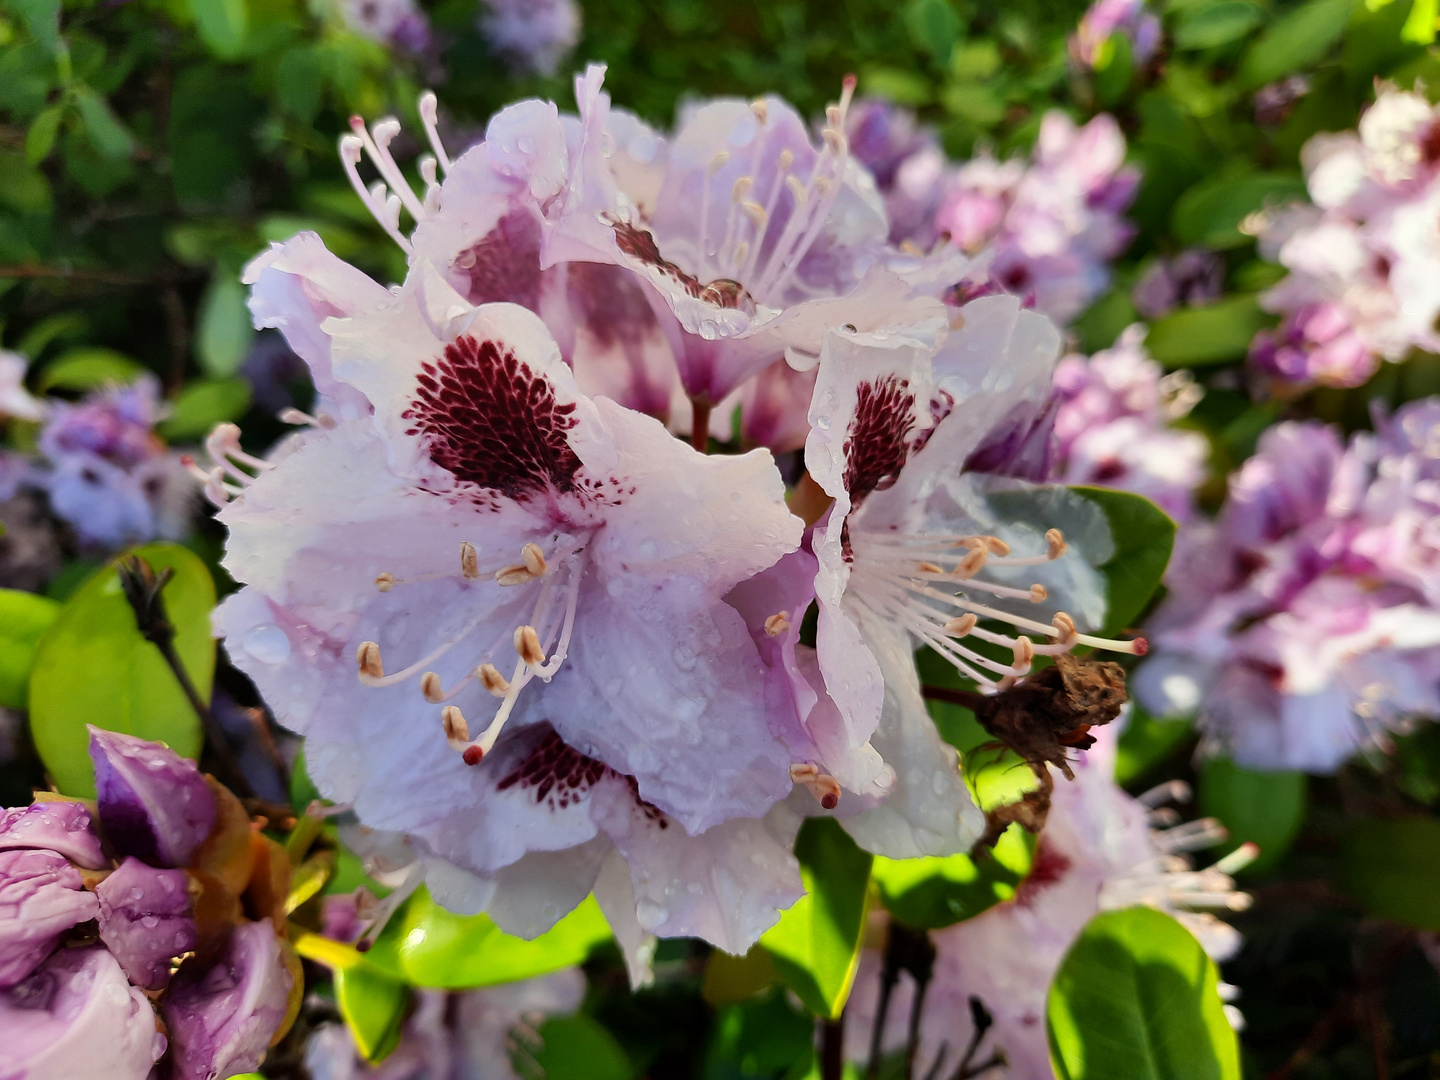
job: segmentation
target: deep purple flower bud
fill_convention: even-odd
[[[169,867],[186,866],[217,821],[214,797],[194,762],[184,759],[164,745],[90,726],[90,755],[94,763],[100,819],[112,844],[122,855],[133,855],[149,863]]]
[[[40,850],[0,851],[0,986],[11,986],[23,980],[54,951],[64,933],[77,924],[96,917],[98,906],[94,895],[84,890],[80,873],[60,853]],[[9,1076],[1,1069],[0,1076]]]
[[[30,806],[7,809],[0,813],[0,850],[31,848],[54,850],[78,865],[92,870],[107,866],[98,836],[93,828],[89,809],[82,803],[64,801],[36,802]]]
[[[268,920],[236,926],[225,954],[206,970],[184,965],[170,986],[161,1009],[170,1033],[172,1080],[209,1080],[257,1069],[287,1012],[294,978],[282,955],[280,945]]]
[[[115,958],[102,947],[62,949],[24,981],[0,993],[0,1076],[39,1080],[145,1080],[165,1050],[166,1038],[158,1032],[152,1007],[141,991],[129,985]]]
[[[100,938],[115,956],[131,983],[149,990],[163,989],[170,981],[170,960],[196,947],[198,933],[188,888],[189,877],[184,871],[155,869],[130,856],[97,887]]]

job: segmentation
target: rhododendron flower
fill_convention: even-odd
[[[1136,309],[1144,318],[1152,320],[1162,317],[1178,307],[1202,305],[1219,298],[1223,287],[1225,267],[1218,253],[1201,248],[1191,248],[1172,257],[1158,259],[1149,268],[1132,290],[1131,297]]]
[[[773,836],[760,818],[790,790],[786,754],[769,727],[760,660],[738,614],[721,600],[729,589],[797,548],[803,524],[784,507],[782,482],[767,451],[709,459],[674,439],[660,423],[607,400],[584,396],[539,317],[513,304],[472,306],[421,259],[390,302],[317,325],[309,307],[287,313],[286,335],[325,335],[331,372],[374,405],[374,416],[308,432],[244,487],[220,515],[231,531],[225,565],[250,586],[226,602],[215,617],[232,660],[253,677],[281,721],[307,737],[307,764],[322,793],[353,806],[363,824],[408,834],[427,857],[436,898],[470,910],[503,908],[507,897],[548,897],[516,908],[528,934],[538,933],[585,896],[612,850],[628,865],[629,913],[648,933],[696,934],[742,952],[801,890],[783,821]]]
[[[936,239],[934,215],[943,194],[949,163],[934,133],[919,125],[913,112],[879,99],[859,99],[852,105],[845,120],[851,155],[871,172],[884,201],[891,243],[909,242],[928,249]]]
[[[1095,0],[1082,17],[1076,33],[1069,41],[1070,54],[1085,67],[1095,67],[1106,52],[1106,46],[1114,35],[1120,34],[1129,42],[1133,63],[1143,66],[1152,58],[1158,47],[1161,35],[1161,25],[1159,17],[1147,9],[1143,0]]]
[[[1330,428],[1315,422],[1286,422],[1263,434],[1256,454],[1231,478],[1229,499],[1213,529],[1195,529],[1171,572],[1171,593],[1152,621],[1156,653],[1136,672],[1135,693],[1156,714],[1197,713],[1208,748],[1224,751],[1246,767],[1330,772],[1358,748],[1385,744],[1388,730],[1402,729],[1416,718],[1440,716],[1440,617],[1433,607],[1440,589],[1436,569],[1440,541],[1433,524],[1440,509],[1434,453],[1438,403],[1431,399],[1406,405],[1392,418],[1380,417],[1376,435],[1355,435],[1347,448]]]
[[[492,49],[503,57],[519,72],[552,75],[577,42],[581,28],[581,12],[574,0],[484,0],[485,10],[480,19],[480,25]]]
[[[413,0],[341,0],[341,10],[348,27],[359,35],[377,43],[412,54],[423,53],[432,46],[432,34],[428,18]]]

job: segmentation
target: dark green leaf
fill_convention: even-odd
[[[406,1010],[410,997],[410,989],[402,982],[390,977],[369,964],[362,963],[349,968],[334,970],[333,977],[337,1004],[361,1054],[370,1062],[380,1062],[398,1045]]]
[[[0,589],[0,708],[21,709],[26,707],[30,674],[40,638],[54,620],[60,609],[60,604],[43,596],[12,589]]]
[[[861,850],[833,818],[811,818],[801,828],[795,848],[807,894],[781,915],[779,922],[762,936],[761,943],[768,949],[783,980],[816,1015],[834,1019],[844,1007],[857,970],[863,935],[867,888],[873,856]]]
[[[527,1058],[537,1065],[544,1080],[628,1080],[635,1075],[634,1067],[613,1035],[593,1019],[581,1013],[567,1017],[550,1017],[539,1030],[539,1046],[528,1048],[521,1042],[514,1053],[523,1061]],[[529,1075],[523,1067],[519,1075]]]
[[[1350,18],[1354,0],[1310,0],[1310,2],[1292,10],[1272,24],[1248,49],[1236,77],[1242,86],[1253,89],[1306,67],[1323,57],[1342,34]]]
[[[202,743],[201,723],[157,648],[140,635],[112,563],[93,576],[66,603],[41,641],[32,671],[29,696],[30,724],[36,747],[59,792],[82,797],[94,797],[93,771],[88,754],[87,724],[168,743],[177,753],[194,758]],[[212,577],[199,557],[177,544],[161,543],[135,549],[158,572],[172,567],[176,574],[163,593],[169,617],[176,630],[175,647],[197,691],[208,701],[215,664],[215,644],[210,632],[210,615],[216,601]]]
[[[487,915],[458,916],[437,905],[423,886],[393,917],[366,958],[389,973],[420,986],[461,989],[515,982],[583,962],[593,946],[610,937],[609,927],[592,896],[548,931],[531,942],[503,933]]]
[[[1109,524],[1115,549],[1114,554],[1100,569],[1106,580],[1106,618],[1102,633],[1114,635],[1129,627],[1144,610],[1159,584],[1170,558],[1176,527],[1174,521],[1153,503],[1141,496],[1106,488],[1075,486],[1071,490],[1101,507]]]
[[[1104,64],[1097,64],[1094,79],[1096,96],[1104,107],[1114,107],[1128,92],[1133,76],[1134,62],[1129,38],[1122,33],[1115,33],[1108,38],[1103,50]]]
[[[1426,930],[1440,930],[1440,819],[1430,818],[1389,819],[1371,818],[1354,823],[1347,831],[1341,844],[1342,870],[1346,889],[1373,915]]]
[[[65,111],[65,105],[61,102],[47,107],[40,112],[31,123],[26,135],[25,150],[27,161],[32,165],[37,165],[49,156],[56,140]]]
[[[61,6],[60,0],[7,0],[7,5],[19,13],[31,35],[52,55],[58,55],[64,47],[60,34],[60,24]]]
[[[1229,832],[1230,850],[1244,842],[1257,843],[1261,852],[1250,868],[1262,869],[1274,864],[1289,848],[1303,823],[1307,799],[1307,778],[1303,772],[1258,772],[1244,769],[1225,758],[1212,758],[1203,763],[1198,783],[1198,806],[1203,813],[1218,818]]]
[[[1144,711],[1132,698],[1129,717],[1118,744],[1115,771],[1116,783],[1127,785],[1143,776],[1151,768],[1167,759],[1192,734],[1193,728],[1190,718],[1157,718]]]
[[[135,361],[113,350],[100,347],[81,347],[68,350],[43,368],[37,380],[37,390],[42,393],[58,389],[65,390],[85,391],[111,384],[128,384],[147,369]]]
[[[324,82],[324,71],[316,50],[309,48],[294,48],[282,57],[276,73],[276,90],[283,105],[300,120],[307,123],[313,120],[319,109]]]
[[[1256,333],[1273,322],[1272,318],[1261,311],[1254,296],[1240,295],[1225,298],[1209,305],[1180,311],[1155,322],[1147,335],[1146,345],[1153,358],[1166,367],[1207,366],[1240,360],[1245,356]]]
[[[1238,1044],[1218,998],[1218,971],[1192,934],[1170,917],[1146,906],[1102,913],[1093,918],[1068,952],[1052,984],[1047,1005],[1047,1033],[1057,1077],[1066,1080],[1240,1080]]]
[[[961,33],[961,24],[958,16],[948,0],[910,0],[904,10],[904,20],[915,48],[923,53],[933,56],[943,61],[948,58]]]
[[[190,0],[190,10],[195,19],[201,38],[214,55],[223,60],[237,59],[244,51],[249,23],[249,14],[246,0]]]
[[[84,125],[87,138],[97,153],[106,158],[118,159],[130,157],[134,150],[134,140],[106,101],[88,86],[78,85],[71,88],[71,98]]]
[[[1175,33],[1176,48],[1183,50],[1195,50],[1211,48],[1236,41],[1248,34],[1264,20],[1264,10],[1260,5],[1249,0],[1219,0],[1194,8],[1188,8],[1178,22]]]
[[[966,854],[894,860],[876,856],[872,870],[884,906],[895,918],[912,927],[935,930],[975,916],[994,905],[1012,898],[1030,868],[1033,852],[1030,837],[1019,825],[1010,825],[989,855],[974,860]]]
[[[207,434],[218,423],[235,420],[242,416],[249,407],[251,395],[250,385],[245,379],[238,378],[198,380],[189,383],[172,404],[169,416],[158,426],[159,433],[171,441],[200,438]]]
[[[1185,244],[1222,250],[1250,243],[1251,238],[1241,233],[1237,228],[1247,216],[1258,210],[1305,196],[1304,180],[1296,173],[1258,173],[1242,177],[1204,180],[1187,190],[1176,203],[1172,215],[1172,226],[1178,240]]]

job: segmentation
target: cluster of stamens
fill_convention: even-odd
[[[985,690],[1000,691],[1030,672],[1036,655],[1059,655],[1080,645],[1143,656],[1147,647],[1144,638],[1122,641],[1080,633],[1071,615],[1057,611],[1049,625],[973,599],[974,593],[1038,604],[1048,599],[1048,592],[1039,582],[1022,589],[986,580],[978,576],[989,566],[1009,569],[1047,564],[1065,555],[1067,544],[1058,528],[1045,533],[1046,552],[1030,556],[1015,556],[1005,541],[989,535],[899,537],[854,531],[851,592],[880,615],[904,627]],[[1010,650],[1012,659],[1008,664],[959,643],[971,637]],[[1008,624],[1021,633],[1007,635],[979,625],[982,618]],[[1033,641],[1026,633],[1045,636],[1042,642]],[[956,561],[953,554],[960,548],[966,552]]]
[[[201,484],[206,498],[217,506],[224,507],[230,499],[240,494],[262,473],[272,468],[272,464],[245,452],[240,445],[241,431],[236,424],[226,422],[217,425],[206,440],[205,447],[212,466],[208,469],[203,467],[190,455],[183,455],[180,462]]]
[[[351,134],[342,136],[339,142],[339,154],[348,178],[363,203],[390,237],[408,254],[413,251],[411,242],[400,229],[401,210],[406,210],[416,224],[439,209],[441,192],[439,175],[449,171],[451,163],[440,139],[437,126],[438,104],[434,92],[426,91],[419,99],[418,109],[433,155],[422,156],[417,165],[425,186],[424,198],[418,197],[390,152],[389,145],[401,129],[400,121],[393,117],[382,118],[368,129],[360,116],[350,117]],[[381,178],[367,188],[357,169],[362,158],[368,156]]]

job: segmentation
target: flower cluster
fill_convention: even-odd
[[[1440,220],[1440,112],[1419,94],[1382,85],[1374,104],[1362,115],[1356,132],[1316,135],[1304,146],[1302,157],[1311,204],[1266,212],[1258,224],[1262,251],[1290,272],[1262,298],[1265,308],[1284,316],[1279,328],[1256,335],[1249,360],[1259,374],[1288,383],[1356,387],[1373,375],[1383,360],[1400,361],[1413,349],[1440,350],[1436,321],[1440,313]]]
[[[1162,29],[1159,17],[1147,9],[1144,0],[1096,0],[1086,11],[1069,43],[1070,52],[1075,61],[1086,68],[1104,67],[1114,50],[1113,39],[1118,35],[1128,43],[1133,62],[1138,66],[1148,63],[1160,45]]]
[[[343,0],[340,8],[346,24],[355,33],[370,40],[405,53],[422,54],[431,48],[433,43],[431,26],[425,12],[412,0]]]
[[[1331,771],[1357,749],[1378,744],[1415,717],[1440,715],[1440,575],[1437,570],[1440,457],[1440,398],[1411,402],[1389,417],[1377,413],[1375,434],[1358,433],[1344,445],[1333,429],[1314,421],[1284,422],[1263,434],[1257,452],[1231,479],[1228,501],[1214,525],[1193,525],[1172,566],[1171,595],[1151,623],[1157,652],[1136,673],[1136,690],[1143,705],[1158,714],[1197,714],[1209,744],[1250,768]]]
[[[31,1080],[72,1080],[78,1078],[205,1080],[255,1069],[300,1006],[300,967],[283,936],[289,862],[279,846],[252,830],[248,816],[234,795],[163,745],[91,727],[90,751],[97,780],[96,822],[87,803],[43,795],[28,807],[6,810],[0,820],[0,1001],[0,1068]]]
[[[581,11],[574,0],[483,0],[484,11],[480,20],[481,27],[491,47],[519,72],[553,75],[561,62],[576,44],[581,31]]]
[[[578,119],[538,101],[509,107],[491,120],[486,140],[451,162],[433,129],[434,98],[421,101],[436,156],[420,164],[427,194],[416,196],[387,149],[398,124],[357,125],[340,147],[358,190],[412,259],[406,281],[392,292],[332,256],[313,233],[273,247],[247,269],[257,323],[277,327],[313,371],[323,412],[266,461],[240,453],[233,429],[213,437],[209,490],[230,533],[225,565],[245,586],[215,614],[231,660],[252,677],[281,722],[306,737],[308,768],[325,797],[350,806],[376,842],[404,849],[388,861],[454,911],[487,911],[503,929],[533,937],[593,891],[641,978],[655,936],[692,935],[743,953],[803,891],[791,845],[803,814],[834,813],[863,848],[895,856],[955,854],[973,844],[984,822],[922,702],[912,650],[926,644],[989,693],[1023,680],[1036,658],[1087,645],[1139,653],[1145,645],[1091,637],[1106,613],[1101,566],[1114,546],[1099,508],[1064,491],[985,476],[1022,457],[1042,422],[1060,342],[1054,326],[1010,296],[986,296],[954,309],[941,300],[968,265],[951,251],[926,257],[888,247],[885,215],[869,176],[849,166],[848,83],[816,146],[795,112],[777,99],[700,103],[669,140],[610,106],[595,68],[577,80]],[[707,410],[738,393],[742,442],[759,416],[778,416],[804,450],[805,480],[790,494],[769,450],[705,455]],[[651,416],[677,400],[693,409],[692,449]],[[365,153],[383,177],[372,192],[358,174]],[[811,604],[819,613],[812,647],[801,632]],[[403,206],[419,223],[408,237],[398,227]]]

